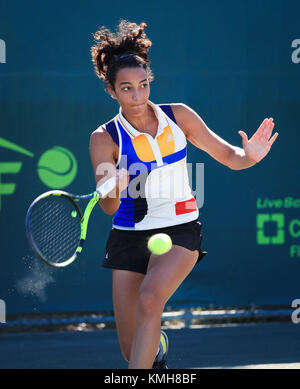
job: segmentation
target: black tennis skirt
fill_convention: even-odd
[[[201,250],[202,235],[201,231],[202,225],[198,220],[193,221],[178,225],[167,227],[148,230],[122,230],[115,228],[111,229],[106,245],[106,251],[102,266],[107,268],[134,271],[139,273],[146,274],[149,260],[151,254],[147,246],[148,241],[151,236],[158,233],[164,233],[170,236],[173,244],[184,247],[192,251],[198,250],[199,254],[197,263],[208,253]]]

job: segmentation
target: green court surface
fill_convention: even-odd
[[[287,322],[273,322],[269,323],[208,326],[196,329],[166,330],[169,340],[169,346],[168,365],[169,369],[186,369],[243,368],[247,369],[256,368],[270,369],[274,368],[287,369],[300,369],[300,325]],[[109,329],[105,330],[56,332],[12,333],[0,333],[0,369],[127,369],[127,364],[122,358],[118,343],[116,330]]]

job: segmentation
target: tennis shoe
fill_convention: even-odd
[[[166,358],[168,351],[168,338],[165,332],[161,330],[161,334],[159,347],[159,351],[155,359],[153,364],[152,369],[168,369],[167,365],[166,364]]]

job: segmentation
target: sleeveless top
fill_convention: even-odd
[[[171,108],[169,104],[157,105],[148,101],[158,120],[158,130],[154,139],[150,134],[140,132],[131,125],[122,114],[121,107],[118,115],[104,125],[114,141],[119,146],[119,154],[117,164],[117,169],[125,168],[129,172],[130,180],[127,188],[120,194],[120,205],[113,219],[113,227],[117,229],[132,230],[145,230],[171,226],[185,223],[198,219],[199,213],[195,198],[193,197],[189,183],[186,161],[187,140],[184,133],[177,124]]]

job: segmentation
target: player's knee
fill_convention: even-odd
[[[156,313],[160,313],[163,309],[163,303],[162,298],[159,292],[158,291],[150,290],[144,289],[146,290],[142,290],[139,294],[137,307],[139,315],[146,316],[150,316]]]

